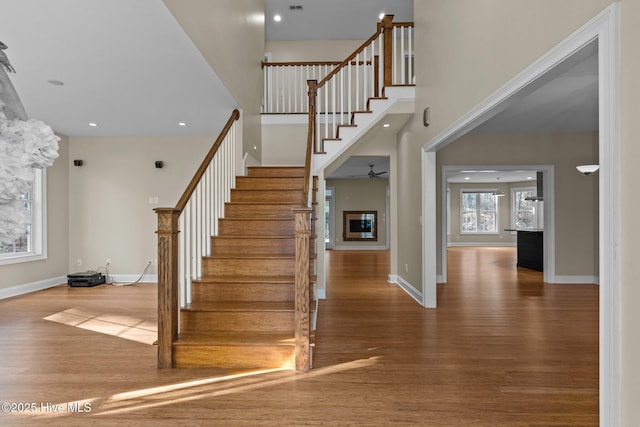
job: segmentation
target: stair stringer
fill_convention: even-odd
[[[369,100],[369,111],[354,113],[353,126],[339,128],[339,140],[324,140],[324,152],[320,153],[314,154],[312,161],[312,173],[317,174],[324,169],[341,155],[350,147],[366,134],[369,130],[382,120],[387,114],[415,112],[415,86],[392,86],[390,87],[385,87],[385,98],[374,98]]]

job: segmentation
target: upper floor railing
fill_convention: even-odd
[[[264,86],[262,114],[301,114],[308,113],[308,80],[319,81],[318,88],[326,87],[318,101],[318,111],[331,114],[331,121],[336,116],[348,116],[348,110],[357,110],[366,108],[366,101],[371,97],[380,97],[382,88],[391,85],[413,85],[414,68],[413,63],[413,23],[392,23],[393,15],[388,15],[378,24],[376,33],[362,45],[347,60],[340,62],[262,62]]]
[[[354,113],[369,110],[369,100],[384,97],[384,86],[414,85],[414,44],[413,23],[409,22],[393,23],[393,15],[386,15],[377,25],[377,31],[350,55],[329,72],[321,79],[307,79],[308,105],[306,109],[308,116],[308,135],[305,165],[307,169],[306,174],[305,198],[309,195],[311,158],[313,153],[322,153],[324,149],[324,140],[337,138],[339,126],[352,126]]]

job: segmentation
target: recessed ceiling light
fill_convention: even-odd
[[[48,84],[49,83],[56,86],[63,86],[64,84],[64,82],[54,79],[50,79],[52,80],[48,80]]]
[[[527,180],[531,180],[534,178],[532,176],[528,176],[527,179]]]
[[[390,124],[386,123],[382,125],[384,126],[382,127],[386,128],[390,127]]]
[[[283,19],[282,18],[280,15],[276,14],[273,18],[275,22],[279,22]]]
[[[463,179],[467,180],[470,180],[470,177],[466,177]]]
[[[97,123],[91,122],[90,121],[89,126],[93,127],[97,127]]]
[[[383,12],[379,14],[379,19],[381,20],[385,17],[385,13]]]
[[[188,125],[184,122],[178,122],[178,125],[184,127]]]

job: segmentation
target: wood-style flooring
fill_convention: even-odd
[[[514,248],[453,248],[449,250],[448,284],[438,286],[438,309],[424,309],[396,285],[388,284],[389,256],[387,251],[331,251],[327,253],[328,271],[327,300],[320,300],[313,371],[305,374],[287,370],[264,372],[234,372],[224,369],[157,369],[153,340],[156,317],[156,286],[151,284],[122,287],[69,288],[62,286],[0,301],[0,402],[9,402],[0,413],[0,426],[33,425],[64,426],[106,425],[121,426],[283,426],[306,425],[359,426],[589,426],[598,424],[598,287],[593,285],[543,285],[541,273],[516,268]],[[5,413],[6,409],[27,409],[31,412]]]

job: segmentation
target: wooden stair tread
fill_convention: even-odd
[[[221,254],[217,254],[215,253],[209,256],[205,256],[202,258],[217,259],[289,259],[295,257],[295,253],[257,253],[237,252],[235,253],[231,252]]]
[[[286,202],[288,201],[280,202],[258,201],[259,202],[245,201],[237,201],[235,202],[227,202],[227,204],[240,205],[263,206],[275,206],[290,205],[293,207],[299,207],[301,203],[297,202]]]
[[[277,276],[249,275],[244,276],[232,275],[214,275],[210,276],[206,276],[197,279],[193,282],[206,283],[280,283],[293,283],[296,278],[292,275]]]
[[[294,311],[294,301],[197,301],[186,305],[183,309],[185,311],[206,311],[210,312],[214,311],[221,312],[244,312],[248,311],[255,312],[273,312]]]
[[[242,276],[236,275],[212,275],[206,276],[194,280],[192,282],[217,284],[226,283],[295,283],[295,276],[291,275],[285,275],[281,276],[275,275],[271,276],[257,275],[246,275]],[[310,277],[310,283],[315,283],[318,277],[312,274]]]
[[[213,333],[196,332],[182,333],[173,345],[244,345],[248,346],[263,345],[277,345],[290,346],[295,344],[295,338],[293,333],[283,332],[258,332],[248,331],[243,333],[233,332],[211,332]]]
[[[286,259],[295,258],[295,253],[261,253],[233,252],[225,252],[227,253],[217,254],[215,253],[209,256],[203,256],[203,259]],[[313,259],[317,256],[313,253],[310,253],[310,258]]]
[[[289,235],[273,235],[251,236],[241,236],[243,235],[237,236],[230,235],[218,236],[212,236],[216,238],[216,239],[229,240],[237,239],[242,240],[269,240],[288,239],[292,239],[296,237],[293,233]]]

